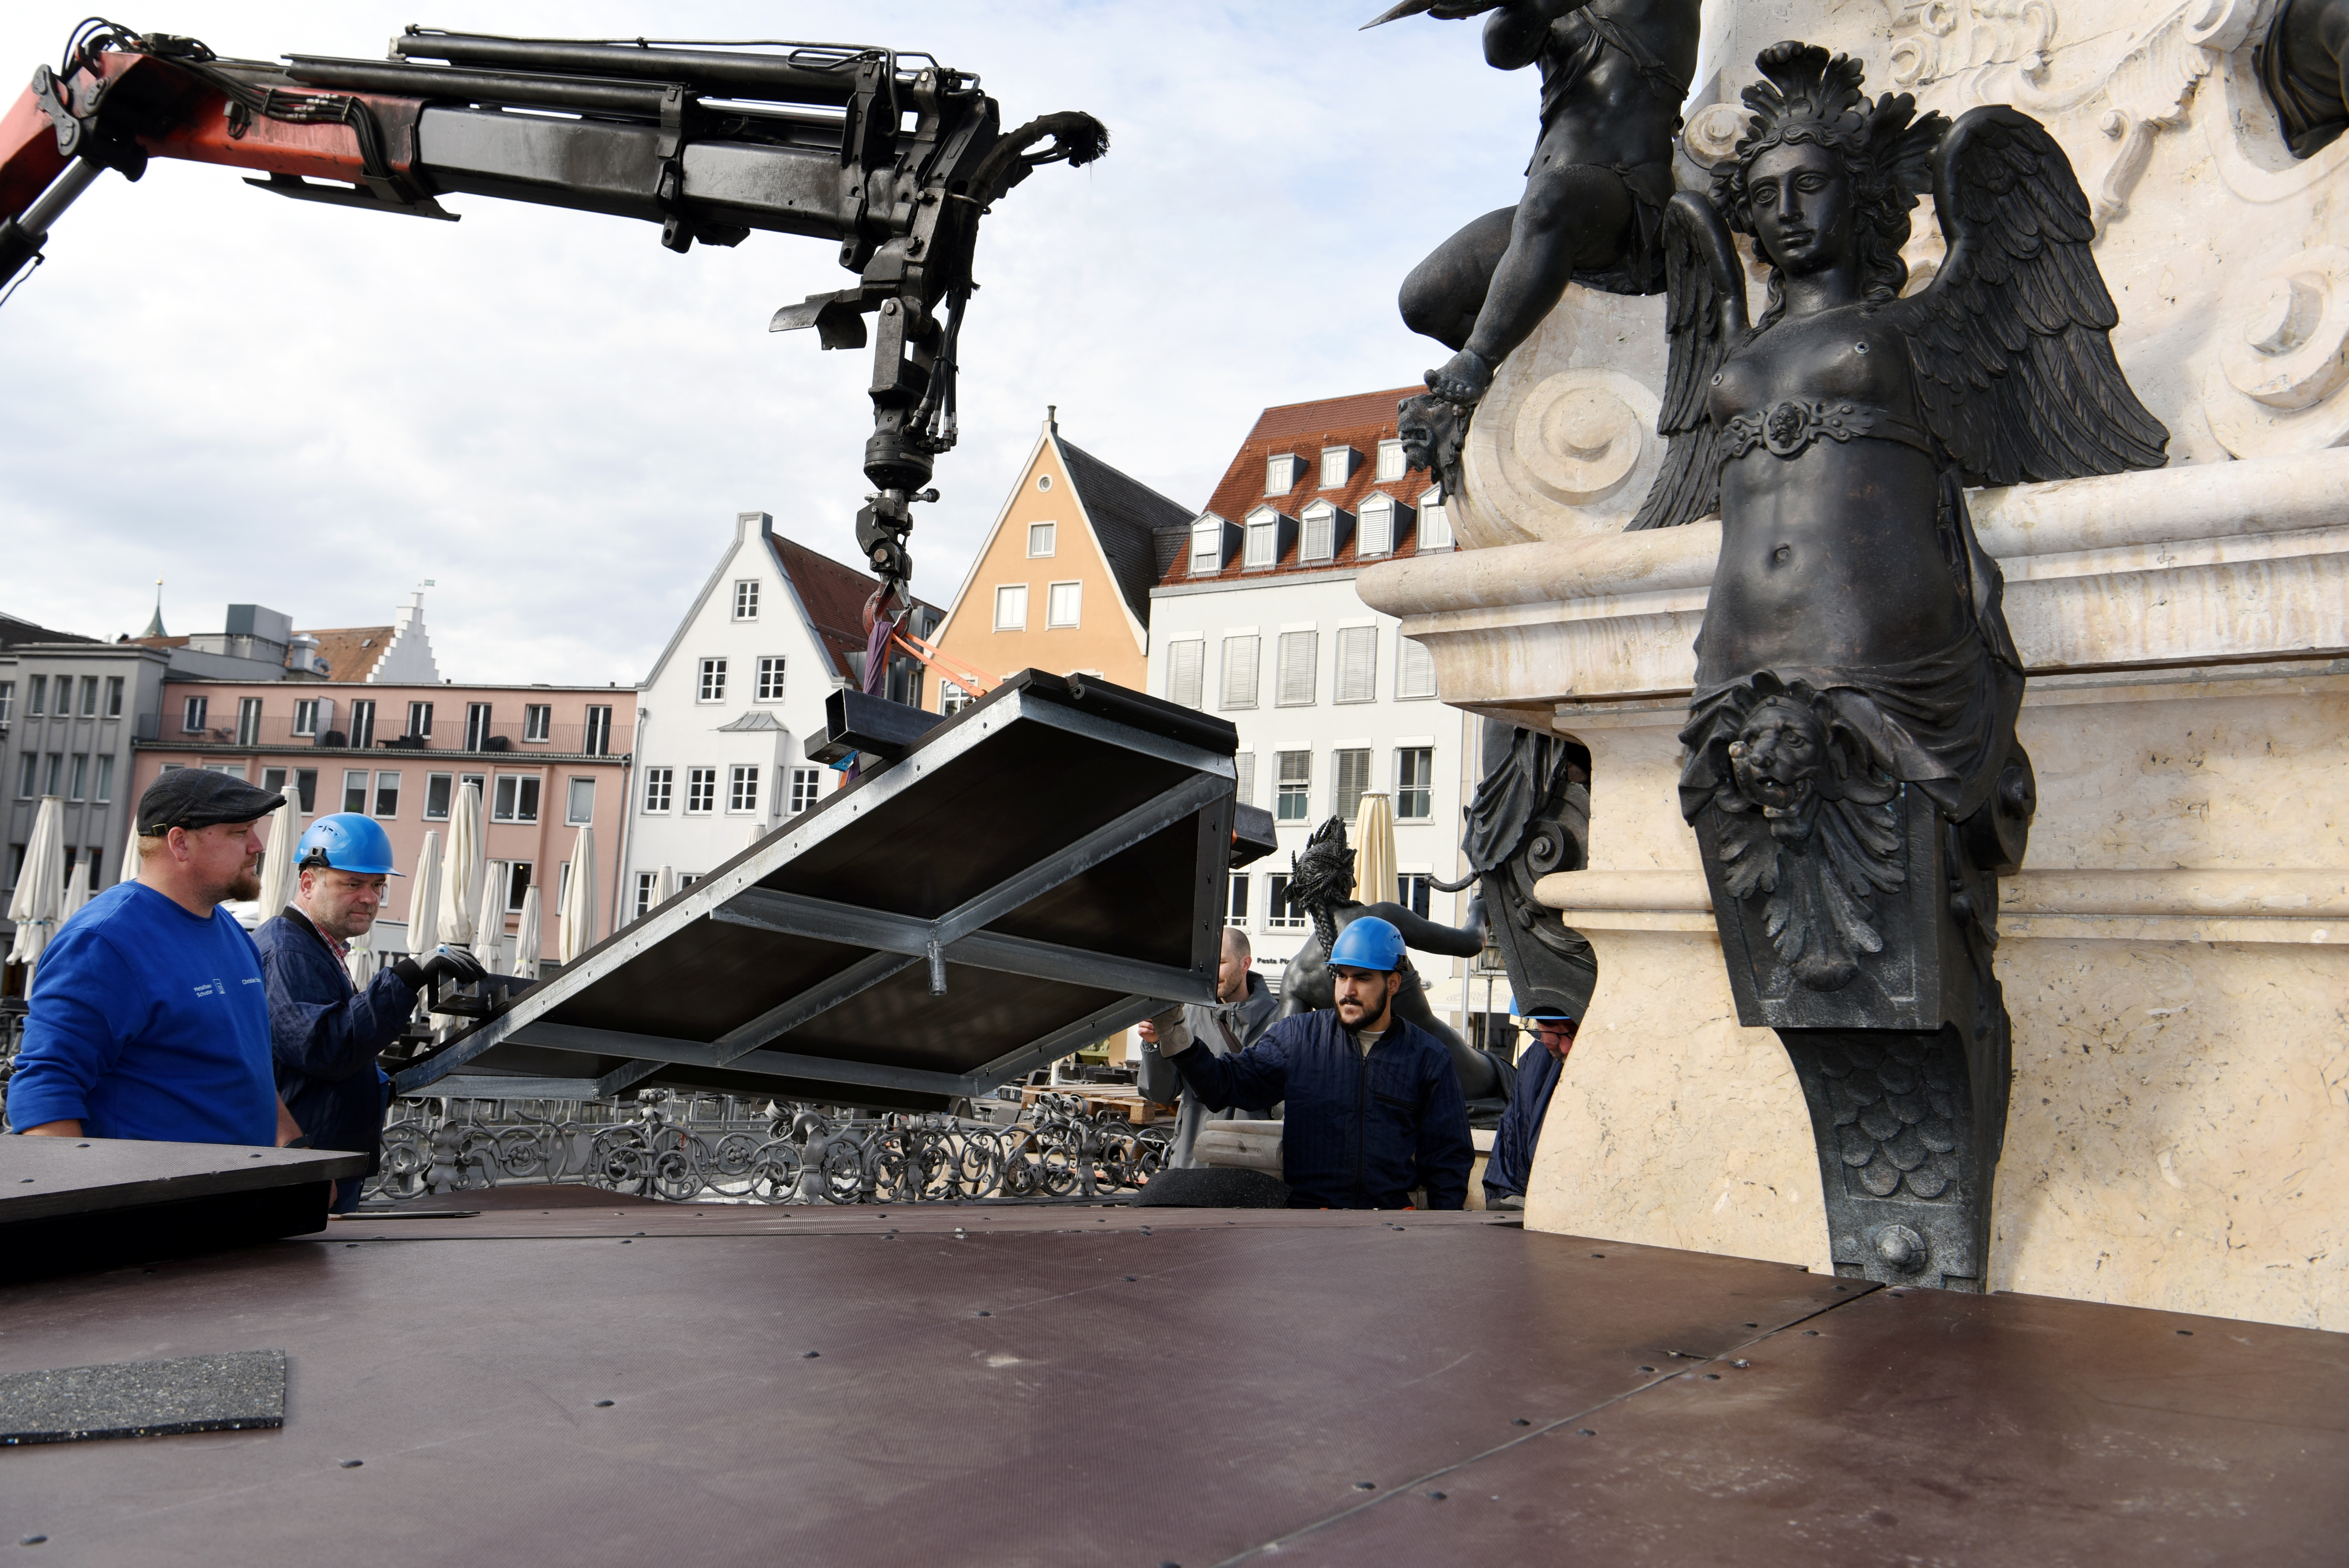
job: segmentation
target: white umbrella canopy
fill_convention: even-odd
[[[65,875],[61,822],[62,802],[57,795],[41,798],[8,913],[16,929],[7,961],[33,966],[55,933],[61,914]]]
[[[117,882],[136,881],[140,868],[140,840],[134,808],[133,816],[118,874]]]
[[[657,872],[652,898],[653,906],[657,907],[676,894],[678,888],[676,873],[673,867],[664,864]]]
[[[346,967],[355,989],[365,990],[381,966],[371,945],[362,944],[352,947],[346,960]]]
[[[470,948],[478,935],[481,907],[481,882],[485,865],[483,855],[483,811],[479,785],[469,780],[462,785],[452,806],[449,838],[442,860],[437,927],[441,943]]]
[[[84,906],[94,894],[90,861],[85,856],[78,861],[62,896],[58,922],[59,929]]]
[[[561,961],[568,965],[594,944],[594,915],[596,899],[595,854],[592,827],[584,826],[579,829],[564,888],[560,913],[558,950]]]
[[[1365,904],[1396,901],[1398,892],[1395,844],[1391,798],[1383,793],[1366,793],[1360,799],[1352,837],[1356,859],[1355,898]]]
[[[407,915],[409,953],[419,955],[429,954],[439,945],[438,912],[440,870],[440,842],[438,830],[427,830],[417,858],[410,890],[410,900]]]
[[[512,973],[519,976],[536,979],[543,944],[543,923],[541,892],[534,879],[525,892],[520,913]]]
[[[295,861],[301,830],[295,797],[290,793],[271,816],[271,826],[264,856],[258,907],[262,920],[273,919],[293,901],[299,883]]]

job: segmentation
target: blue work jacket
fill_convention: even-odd
[[[1286,1101],[1283,1138],[1284,1173],[1294,1207],[1406,1208],[1413,1187],[1424,1187],[1431,1209],[1464,1209],[1474,1151],[1463,1098],[1449,1052],[1436,1038],[1398,1018],[1366,1057],[1332,1010],[1315,1010],[1281,1020],[1245,1051],[1220,1057],[1195,1045],[1172,1057],[1187,1085],[1213,1109],[1237,1105],[1260,1110]]]
[[[1499,1198],[1526,1195],[1544,1120],[1563,1067],[1559,1060],[1537,1042],[1528,1047],[1518,1063],[1516,1079],[1508,1105],[1499,1123],[1483,1183],[1488,1205]]]
[[[391,968],[379,972],[363,993],[355,989],[345,968],[309,919],[290,908],[262,925],[254,939],[260,949],[271,1029],[273,1062],[278,1094],[315,1148],[367,1153],[367,1174],[377,1173],[388,1079],[376,1064],[376,1054],[398,1036],[414,1007],[417,992]]]

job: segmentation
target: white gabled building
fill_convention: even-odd
[[[649,907],[661,867],[670,867],[681,889],[838,787],[839,774],[805,758],[805,741],[824,730],[824,703],[834,688],[861,683],[865,637],[861,614],[878,580],[775,534],[770,514],[739,513],[733,539],[639,691],[635,787],[624,830],[622,919],[631,920]],[[920,706],[923,671],[903,655],[892,663],[890,696]],[[917,603],[914,630],[926,635],[937,621],[935,608]]]
[[[1309,929],[1282,902],[1291,855],[1333,814],[1351,824],[1364,792],[1391,794],[1401,900],[1440,922],[1460,923],[1469,895],[1433,892],[1431,882],[1458,880],[1463,781],[1474,719],[1437,700],[1432,660],[1390,617],[1369,609],[1354,591],[1361,562],[1453,548],[1448,521],[1426,475],[1407,472],[1396,434],[1396,402],[1415,387],[1265,409],[1203,511],[1181,538],[1165,541],[1150,615],[1149,692],[1230,719],[1239,730],[1239,799],[1274,811],[1279,850],[1228,881],[1226,921],[1249,931],[1258,969],[1273,985]],[[1416,960],[1436,1010],[1464,1027],[1464,961],[1422,955]]]

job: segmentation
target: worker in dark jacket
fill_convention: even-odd
[[[1536,1037],[1535,1047],[1522,1055],[1510,1102],[1499,1123],[1483,1181],[1485,1207],[1489,1210],[1523,1208],[1546,1114],[1577,1032],[1578,1019],[1563,1009],[1547,1009],[1526,1015]]]
[[[367,1153],[368,1176],[376,1173],[389,1080],[376,1064],[377,1054],[397,1037],[428,981],[443,973],[462,982],[480,978],[484,969],[469,953],[444,947],[422,964],[405,956],[378,974],[364,993],[355,988],[345,965],[352,940],[372,929],[392,872],[389,838],[374,820],[350,812],[322,817],[305,831],[297,844],[298,888],[295,903],[258,930],[277,1091],[314,1148]],[[337,1182],[335,1211],[347,1212],[358,1202],[362,1178]]]
[[[1392,1014],[1392,1001],[1402,983],[1404,940],[1393,923],[1362,915],[1340,932],[1327,960],[1337,1006],[1282,1019],[1247,1049],[1222,1057],[1195,1047],[1178,1008],[1154,1018],[1161,1053],[1172,1058],[1188,1086],[1212,1109],[1238,1105],[1261,1109],[1286,1101],[1282,1159],[1292,1206],[1390,1210],[1410,1206],[1413,1188],[1423,1188],[1430,1208],[1464,1209],[1474,1150],[1458,1079],[1444,1045]]]

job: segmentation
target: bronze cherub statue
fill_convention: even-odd
[[[2116,312],[2091,254],[2092,211],[2062,150],[2033,119],[2006,106],[1919,117],[1909,95],[1867,98],[1858,63],[1809,44],[1782,43],[1762,52],[1750,129],[1704,194],[1675,195],[1665,225],[1671,357],[1659,428],[1671,438],[1665,466],[1632,528],[1671,526],[1719,511],[1723,542],[1698,646],[1680,799],[1699,840],[1742,1022],[1779,1031],[1812,1111],[1838,1271],[1889,1281],[1985,1287],[1992,1180],[2002,1138],[2011,1060],[2007,1017],[1992,965],[1998,877],[2019,867],[2035,800],[2030,761],[2014,736],[2024,671],[2002,615],[2002,578],[1971,527],[1964,489],[2161,467],[2168,434],[2131,391],[2109,347]],[[1930,188],[1949,250],[1930,284],[1904,297],[1909,212]],[[1749,235],[1768,273],[1765,309],[1752,325],[1733,232]]]

